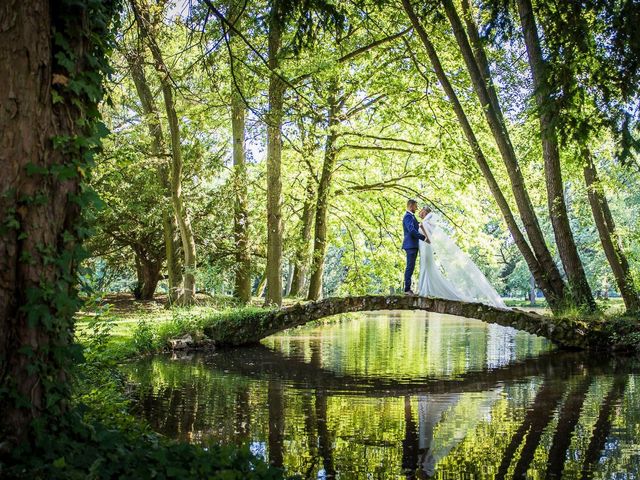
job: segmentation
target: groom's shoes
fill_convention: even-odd
[[[407,290],[409,291],[405,291],[404,294],[408,296],[413,296],[416,294],[411,290]]]

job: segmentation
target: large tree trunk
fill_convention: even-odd
[[[300,232],[296,251],[295,264],[290,295],[295,297],[302,295],[305,282],[309,258],[309,240],[313,226],[315,190],[315,180],[313,175],[309,175],[307,182],[301,220]]]
[[[322,284],[324,263],[327,243],[327,221],[330,195],[332,184],[332,178],[337,157],[337,151],[335,147],[337,136],[336,127],[338,123],[338,103],[336,97],[337,86],[333,83],[330,87],[327,118],[327,130],[323,166],[317,196],[315,222],[314,245],[311,263],[311,275],[309,285],[308,300],[318,300],[322,294]]]
[[[277,17],[278,2],[275,2],[270,13],[268,41],[268,63],[271,71],[269,82],[269,111],[267,115],[267,255],[267,291],[265,301],[265,305],[282,305],[282,276],[281,272],[282,256],[282,226],[281,203],[281,153],[282,143],[281,134],[285,85],[281,78],[276,74],[279,64],[279,54],[282,42],[282,35],[281,26]]]
[[[148,253],[141,249],[134,249],[136,265],[137,283],[134,293],[135,298],[139,300],[152,300],[160,278],[160,274],[162,267],[162,261],[157,259],[148,258]]]
[[[137,50],[125,52],[125,54],[130,70],[141,104],[151,139],[151,152],[158,165],[157,174],[162,190],[165,203],[162,213],[163,232],[167,265],[167,273],[169,288],[169,298],[171,302],[176,301],[179,295],[179,286],[181,282],[180,268],[176,245],[176,233],[177,227],[173,211],[171,196],[171,184],[169,176],[170,166],[167,161],[164,139],[160,119],[151,90],[149,86],[144,72],[142,51]]]
[[[240,60],[236,59],[236,55],[244,55],[241,43],[237,41],[237,36],[231,28],[229,32],[229,41],[231,54],[230,61],[230,68],[232,72],[231,85],[231,106],[233,149],[233,180],[235,201],[234,208],[235,268],[234,296],[244,303],[251,301],[251,258],[249,248],[249,227],[246,154],[245,145],[245,107],[241,92],[242,84],[242,76],[239,71]],[[230,18],[237,30],[241,30],[241,19],[238,15],[240,9],[236,2],[232,0]]]
[[[421,24],[411,5],[410,0],[403,0],[403,5],[406,12],[418,34],[426,50],[440,83],[452,106],[478,165],[501,212],[518,248],[522,254],[530,270],[548,301],[550,306],[555,311],[559,310],[563,297],[558,291],[557,285],[552,282],[545,269],[534,254],[518,224],[502,191],[488,163],[456,94],[443,68],[436,51],[428,35]]]
[[[518,0],[517,5],[523,30],[528,59],[533,79],[534,92],[539,120],[546,180],[548,208],[557,246],[575,303],[591,310],[595,310],[595,304],[574,239],[571,228],[565,200],[559,149],[554,124],[558,120],[551,106],[552,101],[547,75],[545,62],[543,58],[535,20],[530,0]]]
[[[150,18],[147,5],[142,1],[132,0],[132,5],[141,34],[142,38],[151,52],[154,59],[154,64],[161,84],[171,139],[171,194],[174,211],[179,227],[181,236],[184,258],[183,290],[178,302],[185,305],[192,304],[195,299],[196,246],[188,212],[184,203],[182,192],[182,174],[183,164],[180,137],[180,130],[173,95],[173,88],[168,70],[164,62],[163,56],[150,24]]]
[[[496,96],[492,99],[459,18],[451,0],[443,0],[444,7],[452,27],[453,32],[470,75],[474,89],[481,103],[486,119],[497,145],[509,176],[512,191],[531,247],[546,279],[545,283],[551,286],[554,304],[565,300],[565,285],[560,273],[549,251],[528,193],[524,179],[501,113],[498,113],[499,106]]]
[[[72,358],[68,348],[73,338],[73,315],[78,307],[76,267],[81,258],[79,243],[84,237],[85,226],[80,223],[80,206],[88,202],[80,183],[86,171],[90,169],[92,147],[75,141],[94,135],[92,112],[96,112],[102,93],[99,77],[103,43],[109,25],[103,21],[99,26],[88,16],[85,2],[56,4],[43,0],[3,0],[0,6],[0,166],[0,370],[0,455],[19,443],[35,441],[33,421],[47,415],[51,421],[39,421],[40,430],[54,425],[67,408],[70,392],[67,372]],[[79,75],[92,96],[68,88],[70,80],[78,80]],[[112,5],[105,3],[96,7],[108,15]],[[86,62],[88,54],[93,55],[94,63]],[[53,39],[53,27],[59,37]],[[57,63],[63,57],[64,65]]]
[[[615,223],[605,195],[590,151],[584,147],[583,154],[585,164],[584,169],[584,177],[587,189],[588,197],[594,219],[604,252],[613,272],[619,290],[623,298],[627,312],[632,313],[640,312],[640,299],[633,283],[628,262],[621,245],[620,239],[617,233]]]

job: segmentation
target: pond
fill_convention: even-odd
[[[546,340],[512,329],[458,317],[420,312],[387,312],[343,316],[269,337],[255,347],[176,357],[171,355],[146,358],[123,367],[134,388],[135,410],[158,432],[177,439],[197,443],[219,442],[246,445],[256,454],[302,478],[379,479],[440,478],[444,479],[559,478],[640,478],[640,370],[637,359],[558,351]]]

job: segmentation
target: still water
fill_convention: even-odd
[[[640,367],[637,360],[556,351],[546,340],[507,328],[458,317],[418,312],[390,312],[344,316],[267,338],[260,346],[178,358],[158,355],[124,367],[133,386],[137,413],[147,419],[156,431],[171,437],[196,443],[222,442],[248,445],[254,453],[302,478],[378,479],[437,478],[446,479],[559,478],[640,479]]]

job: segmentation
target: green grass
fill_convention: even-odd
[[[203,331],[208,327],[219,326],[224,330],[224,325],[235,325],[258,315],[263,315],[267,310],[254,305],[240,307],[234,306],[229,301],[201,303],[188,308],[177,307],[165,308],[158,302],[132,302],[127,296],[123,295],[90,305],[83,311],[79,312],[76,324],[76,340],[88,350],[99,348],[102,359],[108,358],[113,361],[119,361],[144,354],[162,351],[169,347],[169,340],[189,334],[195,342],[201,344],[207,340]],[[114,299],[113,305],[107,302]]]

